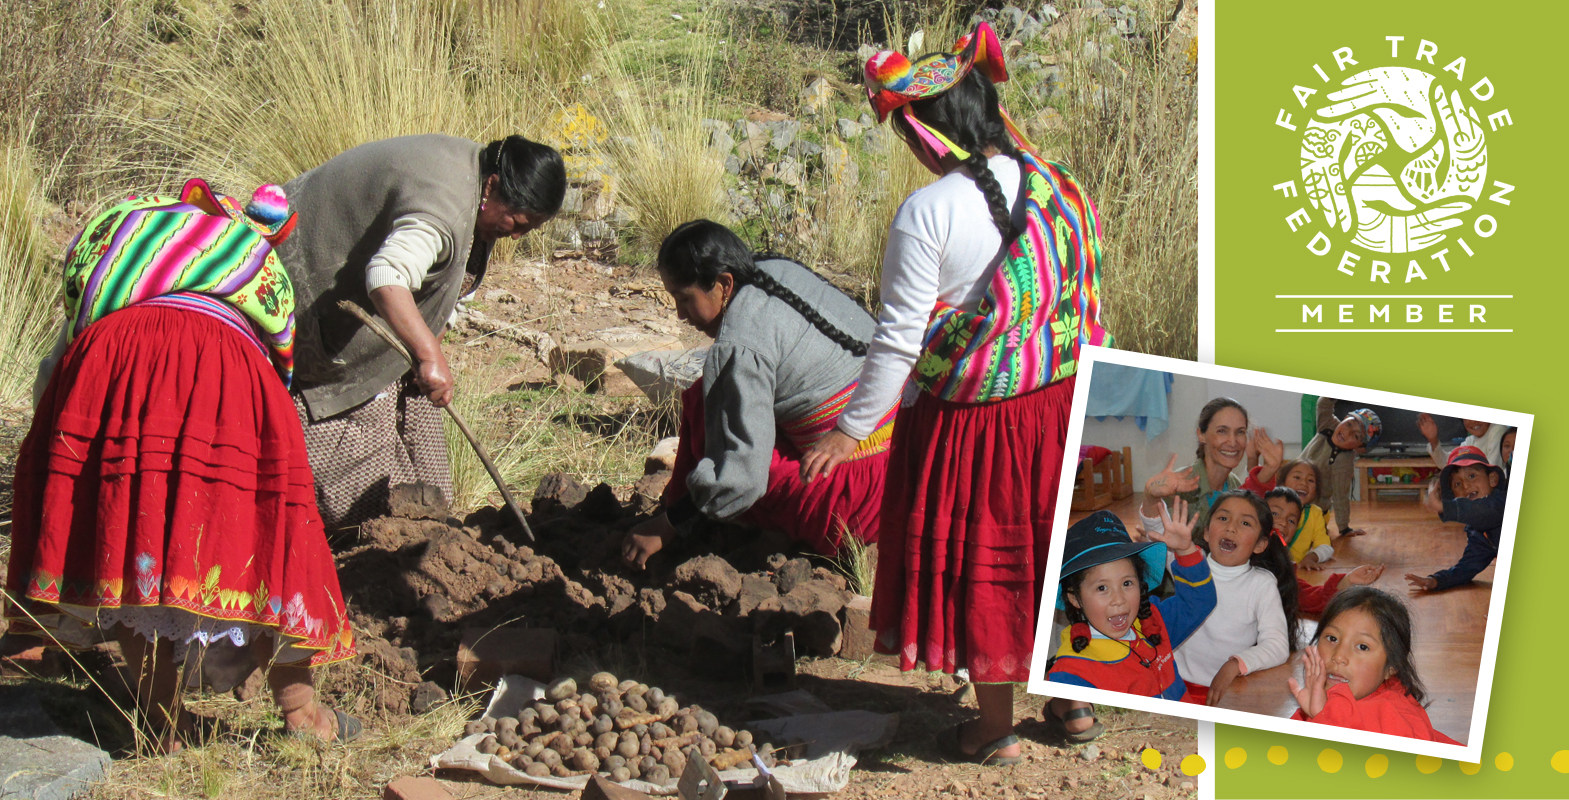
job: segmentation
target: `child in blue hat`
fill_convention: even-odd
[[[1185,688],[1171,651],[1191,635],[1215,607],[1216,594],[1203,553],[1192,541],[1193,521],[1188,518],[1186,502],[1177,499],[1171,512],[1160,509],[1164,531],[1149,533],[1155,541],[1133,542],[1120,519],[1106,511],[1099,512],[1071,526],[1067,534],[1057,607],[1064,611],[1071,625],[1062,634],[1060,647],[1047,666],[1049,681],[1175,700],[1181,699]],[[1176,557],[1171,567],[1176,592],[1169,598],[1151,597],[1165,574],[1168,547]]]

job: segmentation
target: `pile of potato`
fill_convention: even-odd
[[[496,755],[530,776],[564,778],[579,774],[600,772],[617,782],[639,779],[656,784],[666,784],[681,775],[690,758],[704,758],[717,770],[730,769],[749,761],[754,751],[767,767],[776,765],[771,743],[755,747],[752,733],[720,725],[715,715],[696,705],[684,707],[660,689],[630,680],[619,681],[612,673],[600,672],[588,679],[588,691],[580,693],[575,679],[565,678],[551,683],[546,691],[546,698],[523,709],[516,717],[484,718],[467,723],[465,735],[489,734],[476,745],[481,753]]]

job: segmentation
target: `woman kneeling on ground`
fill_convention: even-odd
[[[680,226],[661,243],[657,266],[665,288],[674,299],[679,317],[715,340],[706,357],[702,379],[683,393],[678,457],[658,515],[630,530],[622,546],[626,562],[641,567],[700,515],[781,530],[823,555],[835,554],[848,534],[863,542],[875,541],[894,408],[888,408],[875,433],[864,441],[846,465],[828,480],[809,483],[800,478],[799,455],[835,426],[840,412],[855,388],[874,321],[855,302],[801,264],[781,257],[755,256],[736,234],[718,223],[699,219]]]
[[[127,662],[143,732],[160,752],[174,752],[191,736],[194,721],[180,710],[180,662],[196,670],[200,651],[204,677],[232,685],[263,667],[288,731],[332,741],[352,738],[361,723],[316,702],[310,669],[354,655],[353,637],[315,498],[304,438],[286,385],[292,377],[295,299],[292,283],[272,248],[290,233],[295,221],[278,186],[263,186],[246,208],[193,179],[178,198],[134,197],[93,220],[70,246],[65,260],[65,322],[55,363],[46,361],[39,378],[48,378],[18,457],[5,616],[13,633],[39,635],[58,647],[89,647],[108,635],[118,639]]]

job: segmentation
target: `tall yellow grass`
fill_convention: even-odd
[[[29,405],[36,366],[51,346],[59,321],[57,273],[53,268],[56,256],[38,225],[49,209],[44,198],[47,182],[38,176],[31,149],[19,142],[11,142],[0,153],[0,354],[0,408]]]

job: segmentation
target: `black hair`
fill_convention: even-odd
[[[1261,529],[1259,535],[1265,538],[1267,544],[1264,551],[1250,554],[1249,564],[1269,571],[1275,578],[1285,616],[1289,653],[1298,650],[1300,601],[1296,578],[1296,568],[1290,557],[1289,550],[1281,539],[1273,534],[1273,515],[1264,499],[1248,490],[1233,490],[1217,493],[1214,497],[1209,516],[1202,522],[1206,530],[1215,509],[1228,499],[1239,498],[1251,504],[1258,518]],[[1208,553],[1207,537],[1201,532],[1194,539]]]
[[[1298,507],[1299,512],[1304,509],[1305,504],[1302,498],[1298,492],[1288,487],[1279,485],[1267,491],[1263,497],[1267,504],[1267,500],[1271,498],[1282,498]]]
[[[558,213],[565,195],[567,180],[563,159],[553,147],[512,134],[504,139],[492,141],[481,152],[481,171],[484,176],[496,175],[498,179],[497,189],[503,202],[515,209],[551,217]]]
[[[1388,593],[1368,586],[1355,586],[1336,593],[1323,611],[1311,642],[1316,645],[1325,629],[1339,615],[1355,609],[1362,609],[1377,622],[1386,656],[1386,668],[1392,668],[1408,694],[1419,704],[1424,704],[1425,690],[1417,674],[1411,655],[1412,638],[1410,616],[1406,607],[1399,599]]]
[[[1312,470],[1315,482],[1315,496],[1312,501],[1304,497],[1300,499],[1305,511],[1306,505],[1314,502],[1323,496],[1324,477],[1317,464],[1307,459],[1298,458],[1293,460],[1283,462],[1275,474],[1275,481],[1277,486],[1281,486],[1289,474],[1299,465],[1306,465]]]
[[[997,92],[991,81],[978,69],[971,69],[963,79],[941,94],[911,102],[908,108],[920,121],[941,133],[970,154],[963,161],[986,199],[992,218],[1006,245],[1012,242],[1020,232],[1012,222],[1011,203],[1005,196],[982,151],[992,147],[1022,163],[1021,156],[1010,135],[999,109]],[[915,134],[901,114],[894,113],[892,117],[894,128],[909,141]]]
[[[1206,432],[1214,416],[1220,411],[1226,408],[1235,408],[1244,416],[1244,425],[1248,425],[1248,414],[1245,408],[1237,401],[1229,397],[1217,397],[1206,403],[1201,409],[1198,420],[1197,430],[1201,433]],[[1204,443],[1199,442],[1196,453],[1198,459],[1202,461],[1204,453]]]
[[[704,218],[684,223],[667,235],[661,244],[657,258],[658,269],[676,286],[696,285],[705,291],[711,289],[721,274],[729,273],[738,286],[751,285],[785,302],[828,338],[853,355],[865,356],[867,345],[831,323],[799,296],[756,265],[757,260],[784,258],[773,254],[756,254],[728,227]]]
[[[1137,617],[1141,620],[1148,620],[1152,613],[1150,593],[1146,583],[1146,567],[1142,558],[1136,554],[1126,558],[1133,564],[1140,591],[1140,599]],[[1082,583],[1090,569],[1086,568],[1061,579],[1061,590],[1065,595],[1070,594],[1078,598]],[[1064,612],[1070,624],[1089,623],[1082,609],[1064,599]],[[1081,652],[1088,646],[1090,639],[1086,636],[1074,636],[1071,642],[1074,652]],[[1144,639],[1153,646],[1159,646],[1162,640],[1161,634],[1148,634]]]

